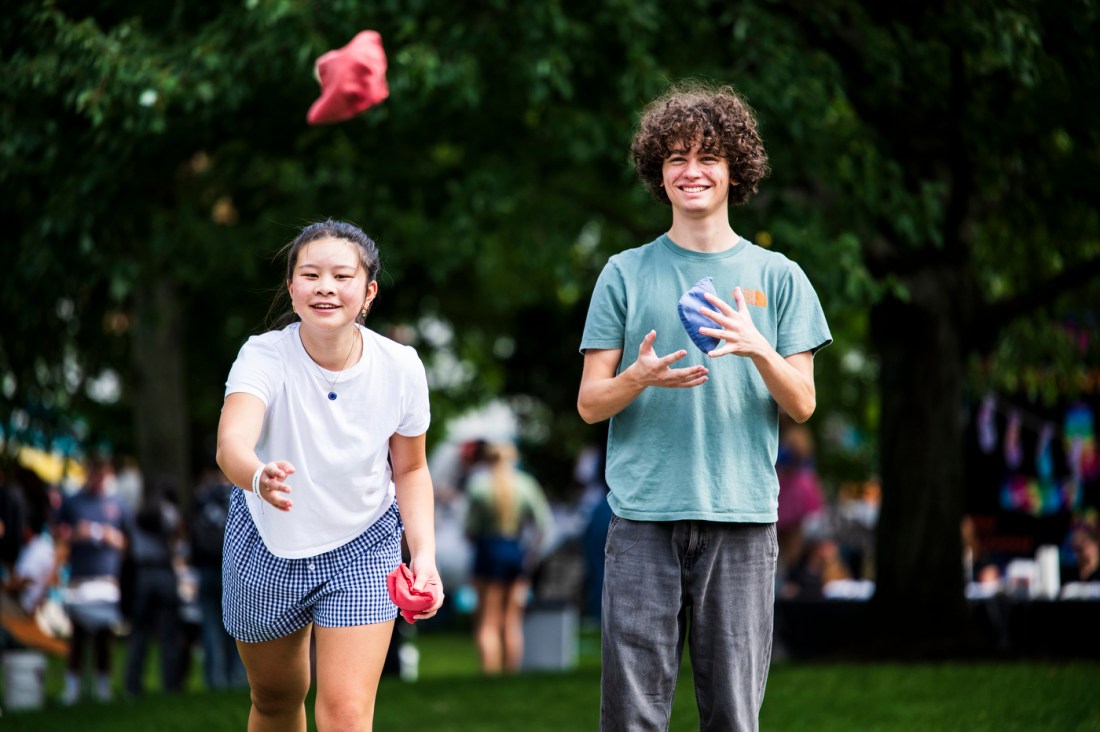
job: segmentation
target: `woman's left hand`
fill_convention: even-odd
[[[412,590],[425,592],[429,591],[429,586],[433,586],[436,590],[436,600],[432,607],[416,615],[414,620],[421,620],[433,617],[442,605],[445,596],[442,583],[434,558],[413,558],[409,563],[409,568],[413,574]]]

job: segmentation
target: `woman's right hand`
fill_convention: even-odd
[[[283,511],[289,511],[294,503],[286,496],[292,492],[292,487],[285,482],[289,476],[295,472],[295,467],[287,460],[277,460],[266,463],[261,470],[257,488],[257,493],[260,499]]]

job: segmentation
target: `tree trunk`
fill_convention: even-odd
[[[880,642],[876,650],[891,655],[937,655],[957,651],[965,635],[966,622],[960,525],[964,508],[962,438],[965,355],[961,340],[964,327],[958,302],[943,293],[960,293],[953,272],[926,272],[909,283],[909,301],[888,298],[872,310],[872,338],[880,358],[881,386],[880,448],[882,503],[877,532],[876,565],[876,592],[872,605]]]
[[[164,476],[175,482],[181,506],[188,502],[191,488],[189,457],[190,453],[187,404],[185,396],[182,319],[174,283],[163,280],[150,289],[138,289],[136,296],[136,324],[133,332],[132,355],[134,398],[133,405],[138,459],[146,486],[158,476]]]

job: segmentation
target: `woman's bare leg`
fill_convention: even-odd
[[[304,701],[310,685],[309,642],[312,625],[276,640],[257,643],[245,643],[238,641],[237,646],[246,669],[251,692],[252,706],[248,723],[248,732],[304,732],[306,725]]]
[[[503,619],[504,669],[511,674],[519,671],[522,663],[524,648],[523,621],[529,587],[528,581],[521,577],[510,584],[505,594],[505,601]]]
[[[501,582],[478,581],[478,617],[476,636],[482,670],[485,674],[499,674],[503,668],[503,651],[504,613],[506,585]]]
[[[318,732],[369,732],[372,728],[378,685],[393,632],[394,621],[350,627],[316,627],[317,689],[315,712]]]

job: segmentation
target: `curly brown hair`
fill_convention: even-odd
[[[769,172],[767,156],[757,129],[755,113],[743,98],[729,85],[713,86],[690,80],[673,85],[644,109],[631,148],[635,169],[649,192],[660,202],[669,205],[670,200],[663,186],[663,164],[673,149],[698,143],[701,152],[719,155],[729,163],[730,182],[729,205],[745,203],[758,189],[758,184]]]

